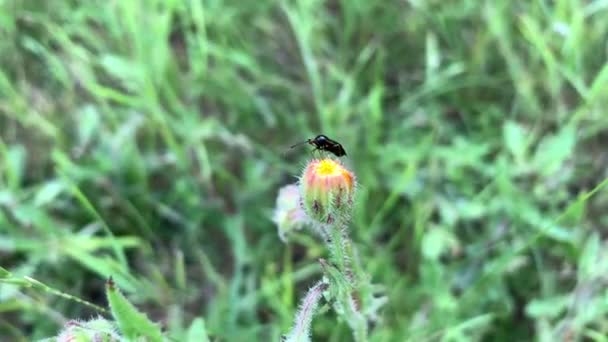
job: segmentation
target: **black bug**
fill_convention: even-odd
[[[320,151],[325,151],[330,152],[338,157],[347,156],[346,152],[341,144],[331,139],[324,135],[319,135],[314,138],[291,146],[291,148],[307,143],[316,147],[313,151],[319,150]]]

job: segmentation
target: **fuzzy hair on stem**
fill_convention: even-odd
[[[290,333],[286,335],[284,342],[307,342],[311,341],[310,336],[310,329],[312,318],[324,291],[328,288],[328,284],[321,281],[319,281],[310,289],[301,304],[295,318],[294,325]]]

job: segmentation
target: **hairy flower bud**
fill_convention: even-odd
[[[70,320],[65,324],[64,328],[56,338],[49,338],[50,341],[63,342],[86,342],[90,341],[111,342],[116,342],[121,341],[124,339],[117,333],[116,328],[112,322],[100,317],[89,321]]]
[[[286,235],[295,230],[301,229],[307,221],[306,215],[300,205],[300,195],[298,186],[295,184],[291,184],[280,189],[276,202],[276,205],[273,216],[273,221],[277,226],[280,239],[284,242],[286,242]]]
[[[305,212],[310,219],[316,222],[324,224],[331,224],[337,219],[342,219],[349,216],[351,212],[355,187],[355,179],[354,174],[345,168],[341,163],[333,159],[328,158],[320,160],[311,160],[306,167],[300,180],[300,193],[302,197],[302,206]]]

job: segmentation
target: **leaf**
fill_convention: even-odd
[[[580,241],[581,233],[580,231],[573,228],[558,224],[557,222],[546,217],[534,207],[530,207],[522,206],[519,215],[521,219],[545,236],[561,242],[575,245]]]
[[[136,309],[116,287],[111,277],[106,284],[106,293],[112,314],[118,325],[122,334],[132,340],[142,337],[146,337],[153,342],[161,342],[163,339],[160,327],[156,324],[149,320],[147,316]]]
[[[573,153],[576,142],[576,133],[573,127],[569,126],[564,128],[556,135],[551,135],[544,138],[540,143],[535,153],[534,162],[536,168],[540,171],[542,175],[547,176],[556,172],[561,168],[563,164]]]
[[[422,253],[425,258],[432,260],[436,260],[449,248],[458,246],[458,242],[454,236],[445,230],[441,228],[433,228],[426,232],[422,240]]]
[[[566,309],[569,304],[571,299],[569,295],[565,295],[561,296],[557,296],[543,299],[535,299],[530,302],[526,307],[525,311],[528,316],[534,318],[539,318],[543,317],[548,318],[553,318],[558,316]]]
[[[0,278],[6,278],[11,277],[11,272],[0,266]]]
[[[91,105],[87,105],[82,108],[79,114],[78,136],[79,140],[79,144],[78,148],[83,151],[91,142],[95,136],[95,135],[99,134],[101,123],[101,119],[99,114],[97,108]]]
[[[34,199],[34,204],[39,207],[46,205],[53,201],[60,194],[65,190],[65,186],[61,181],[57,180],[53,180],[45,183],[38,191]]]
[[[128,292],[135,291],[135,278],[129,277],[128,272],[122,267],[118,261],[106,255],[95,253],[91,251],[87,251],[74,244],[68,244],[67,248],[64,247],[62,252],[70,256],[74,260],[90,270],[104,277],[113,274],[117,283]]]
[[[198,317],[198,318],[194,319],[190,326],[188,330],[187,335],[186,341],[191,342],[208,342],[209,340],[204,321],[202,318]]]
[[[18,188],[21,182],[24,177],[24,173],[26,168],[27,150],[21,145],[14,145],[9,148],[6,154],[5,162],[7,174],[8,174],[9,188],[14,189]]]
[[[119,79],[126,88],[132,91],[136,91],[143,83],[143,71],[140,64],[137,63],[120,55],[107,54],[100,57],[100,65],[111,75],[116,78]]]
[[[608,263],[602,255],[602,243],[600,237],[597,232],[594,232],[587,240],[581,251],[578,262],[578,277],[579,281],[588,281],[594,278],[602,276],[607,270]]]
[[[503,127],[503,135],[504,143],[507,148],[517,161],[520,162],[524,159],[528,145],[525,133],[520,124],[513,121],[507,121]]]

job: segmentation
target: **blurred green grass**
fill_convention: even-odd
[[[304,232],[283,245],[269,219],[279,187],[294,181],[308,153],[288,150],[289,145],[322,132],[344,144],[360,184],[352,234],[375,283],[385,284],[390,300],[372,334],[373,341],[581,339],[605,341],[608,333],[606,290],[607,165],[608,121],[608,1],[421,1],[216,1],[66,1],[0,0],[0,265],[19,275],[30,275],[58,289],[104,306],[103,283],[110,274],[127,295],[178,339],[195,317],[204,317],[208,331],[222,341],[277,340],[290,326],[299,299],[321,274],[316,259],[325,255],[324,245]],[[88,307],[47,295],[0,285],[0,335],[12,341],[52,336],[67,319],[95,315]],[[328,312],[313,321],[315,340],[349,341],[349,328]]]

